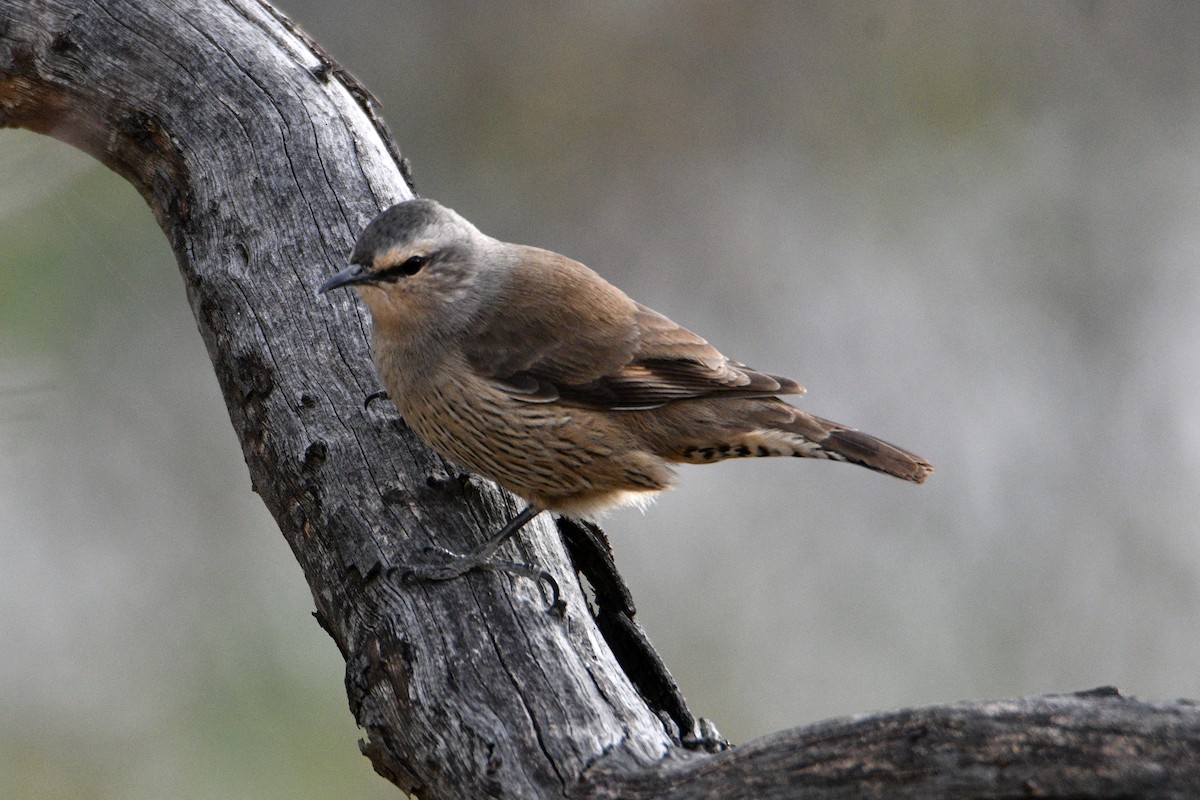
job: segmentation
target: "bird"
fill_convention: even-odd
[[[366,304],[372,320],[372,358],[385,389],[409,427],[445,459],[494,482],[525,501],[526,506],[477,549],[464,554],[438,548],[447,560],[413,570],[420,577],[439,581],[495,566],[495,554],[503,543],[542,511],[589,520],[616,506],[644,504],[675,483],[677,464],[703,464],[744,457],[803,457],[853,463],[918,484],[934,470],[927,459],[854,429],[810,414],[779,398],[806,392],[796,380],[754,369],[727,357],[695,333],[633,299],[585,265],[555,252],[492,238],[456,212],[431,199],[417,198],[392,205],[367,224],[350,252],[349,266],[323,281],[317,294],[352,286]]]

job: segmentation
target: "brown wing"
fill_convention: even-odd
[[[614,410],[648,409],[675,400],[715,395],[760,396],[803,393],[803,389],[796,381],[756,371],[724,357],[705,340],[662,315],[634,301],[586,267],[557,254],[523,247],[526,255],[490,305],[476,320],[465,346],[468,361],[481,374],[502,383],[509,392],[529,402],[560,402]]]

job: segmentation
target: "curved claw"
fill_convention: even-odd
[[[383,400],[390,399],[386,390],[379,389],[367,395],[363,402],[363,406],[364,410],[368,409],[372,402],[376,400]]]
[[[562,597],[558,582],[548,571],[532,565],[516,562],[492,559],[479,566],[481,570],[502,572],[531,579],[538,583],[539,587],[543,587],[548,590],[549,602],[546,610],[560,616],[565,613],[566,604]]]

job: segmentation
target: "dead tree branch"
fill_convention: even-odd
[[[363,402],[379,388],[367,354],[367,316],[349,296],[318,302],[312,290],[341,263],[357,233],[381,208],[410,195],[394,145],[369,94],[316,45],[270,7],[254,0],[8,0],[0,6],[0,124],[41,132],[80,147],[128,179],[143,195],[174,248],[192,309],[212,360],[254,483],[304,569],[320,620],[346,658],[349,706],[368,735],[363,748],[381,774],[424,797],[764,798],[803,797],[1200,797],[1200,711],[1186,703],[1151,705],[1106,694],[959,705],[840,720],[782,733],[716,756],[686,750],[643,699],[594,623],[558,537],[545,521],[522,538],[523,559],[549,567],[566,593],[566,615],[549,614],[534,583],[489,573],[439,585],[401,584],[389,572],[432,545],[467,550],[515,509],[508,497],[456,473],[412,438],[388,402]]]

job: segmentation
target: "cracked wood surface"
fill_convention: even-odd
[[[556,575],[568,605],[564,618],[548,614],[535,584],[491,573],[439,585],[401,584],[387,573],[433,544],[461,550],[480,540],[516,509],[512,502],[487,485],[460,477],[411,437],[388,402],[364,402],[379,388],[367,354],[367,315],[350,296],[317,301],[312,290],[341,264],[357,232],[383,207],[410,195],[394,145],[367,91],[270,6],[251,0],[6,0],[0,7],[0,124],[50,134],[90,153],[129,180],[143,195],[174,248],[188,297],[215,368],[254,483],[303,567],[321,622],[347,661],[346,684],[351,709],[368,734],[364,749],[378,771],[401,787],[429,798],[492,797],[1193,797],[1200,796],[1200,715],[1190,703],[1148,704],[1106,693],[948,706],[842,719],[777,734],[730,752],[710,756],[681,749],[634,689],[594,625],[557,536],[544,518],[521,537],[515,557],[545,566]]]
[[[478,575],[440,585],[401,585],[385,577],[389,568],[418,556],[431,543],[463,551],[499,525],[514,506],[490,486],[460,481],[404,428],[390,402],[364,400],[379,388],[367,351],[368,317],[352,297],[317,299],[314,288],[343,264],[355,236],[379,210],[409,195],[394,148],[366,91],[270,7],[250,0],[175,2],[22,2],[0,3],[0,121],[57,137],[85,150],[131,181],[147,201],[177,254],[188,297],[215,368],[253,481],[302,565],[322,623],[348,661],[347,682],[353,712],[368,734],[367,754],[401,786],[434,797],[559,795],[605,752],[623,752],[639,763],[654,763],[671,748],[663,726],[640,699],[595,630],[551,524],[544,520],[523,537],[521,559],[556,566],[569,608],[566,621],[545,613],[538,587],[503,575]]]

